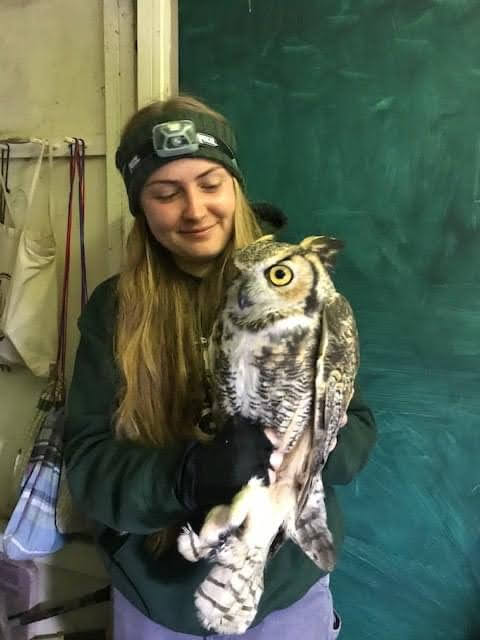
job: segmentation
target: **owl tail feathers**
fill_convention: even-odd
[[[219,634],[237,634],[244,633],[252,623],[256,615],[259,601],[263,592],[263,577],[265,562],[265,549],[242,549],[248,553],[242,553],[241,542],[237,540],[235,546],[235,554],[231,561],[226,564],[216,563],[195,593],[195,603],[199,620],[202,626]]]

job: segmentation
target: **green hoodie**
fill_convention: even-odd
[[[155,448],[115,439],[111,427],[119,380],[113,354],[113,332],[116,315],[115,302],[116,278],[111,278],[96,288],[79,320],[81,334],[69,396],[65,429],[65,457],[69,482],[73,497],[80,507],[96,524],[98,546],[111,577],[113,586],[122,592],[137,608],[154,621],[178,632],[202,636],[206,633],[197,620],[194,605],[194,591],[210,569],[205,561],[190,564],[173,548],[156,557],[146,550],[144,537],[170,524],[187,522],[189,515],[174,493],[174,480],[184,445]],[[349,483],[365,464],[376,437],[375,423],[372,414],[363,402],[357,389],[349,408],[347,425],[340,431],[336,448],[330,455],[323,474],[329,527],[333,534],[337,552],[343,539],[343,522],[333,485]],[[274,610],[287,607],[302,597],[311,586],[324,574],[293,542],[287,541],[268,563],[265,574],[265,588],[254,625]]]

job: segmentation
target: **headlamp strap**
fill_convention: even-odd
[[[152,154],[162,158],[172,158],[192,155],[201,147],[217,148],[226,155],[237,165],[234,153],[230,147],[219,138],[210,134],[196,131],[195,124],[190,120],[161,122],[152,128],[152,138],[143,144],[132,158],[123,165],[122,174],[128,169],[130,176],[142,160]]]

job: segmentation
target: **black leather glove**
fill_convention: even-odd
[[[176,490],[179,499],[190,511],[203,510],[219,504],[228,504],[236,493],[254,476],[264,478],[268,485],[269,460],[273,447],[263,430],[257,423],[248,419],[237,416],[229,418],[215,438],[207,443],[196,442],[188,446],[177,475]]]

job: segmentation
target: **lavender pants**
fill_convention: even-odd
[[[113,591],[113,640],[130,640],[137,637],[146,640],[202,640],[235,640],[239,639],[248,640],[299,640],[336,640],[340,631],[340,621],[333,609],[331,593],[329,587],[329,576],[325,576],[310,588],[308,592],[298,601],[286,609],[275,611],[265,617],[263,621],[243,634],[227,635],[212,635],[196,636],[172,631],[165,627],[150,620],[139,611],[118,591]]]

